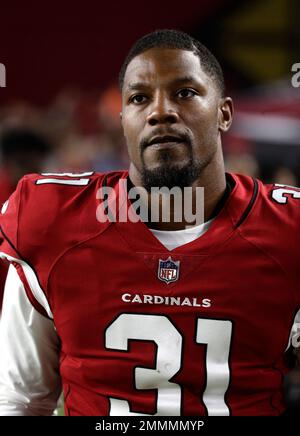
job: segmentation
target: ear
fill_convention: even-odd
[[[233,115],[234,112],[233,103],[232,99],[230,97],[227,97],[220,99],[220,101],[218,119],[218,126],[220,131],[224,132],[228,131],[232,123]]]

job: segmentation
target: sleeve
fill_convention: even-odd
[[[22,191],[23,180],[21,180],[18,185],[16,190],[11,196],[4,204],[1,209],[0,218],[0,257],[8,259],[10,261],[13,259],[17,259],[22,258],[17,248],[18,244],[18,239],[17,241],[18,234],[19,214],[21,193]]]
[[[0,416],[42,416],[52,415],[61,392],[61,385],[59,371],[59,339],[52,321],[41,315],[30,303],[24,290],[24,286],[14,267],[10,266],[5,287],[1,321],[0,322]]]
[[[15,265],[18,273],[23,284],[28,298],[33,306],[43,315],[51,319],[53,318],[52,312],[35,270],[26,257],[24,245],[22,247],[21,241],[27,238],[34,244],[35,242],[32,236],[32,219],[33,211],[29,209],[37,206],[38,200],[34,202],[29,200],[32,198],[30,194],[31,193],[29,180],[24,177],[19,183],[15,191],[2,207],[0,215],[0,257]],[[20,216],[23,211],[23,222],[22,229],[20,229]]]

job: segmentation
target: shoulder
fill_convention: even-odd
[[[86,238],[99,231],[99,223],[96,219],[96,210],[98,202],[97,192],[104,183],[112,185],[125,176],[127,172],[99,173],[87,172],[78,174],[64,173],[54,173],[32,174],[24,176],[19,183],[15,192],[3,206],[0,221],[2,236],[9,240],[16,251],[29,258],[32,252],[37,250],[41,251],[48,247],[48,249],[55,243],[57,250],[64,245]]]
[[[252,183],[252,191],[249,189],[244,189],[245,192],[249,192],[244,208],[249,211],[247,217],[238,228],[239,235],[257,248],[258,250],[274,260],[291,276],[296,277],[298,273],[300,235],[298,230],[300,218],[300,189],[296,187],[287,186],[279,184],[265,184],[259,180],[243,176],[238,176],[238,183],[251,186],[250,180]]]
[[[272,184],[264,184],[260,181],[260,203],[262,208],[261,212],[278,222],[291,228],[298,226],[300,215],[300,188],[276,183]]]
[[[272,184],[264,184],[260,181],[261,187],[261,192],[263,196],[271,201],[276,204],[289,204],[293,207],[294,206],[300,205],[299,201],[300,197],[300,187],[293,186],[276,183]]]
[[[287,186],[276,184],[265,184],[261,181],[250,177],[233,174],[236,184],[233,193],[235,197],[235,204],[239,201],[240,208],[235,208],[240,212],[239,216],[232,207],[229,212],[233,218],[233,222],[240,235],[249,242],[255,245],[270,255],[279,259],[282,264],[294,257],[295,261],[299,258],[298,253],[298,249],[300,241],[300,235],[298,229],[300,218],[300,188]]]
[[[48,196],[62,198],[70,198],[77,195],[79,193],[89,193],[101,186],[103,182],[115,176],[117,178],[122,176],[123,172],[106,173],[85,172],[81,173],[53,173],[31,174],[25,175],[19,182],[17,190],[19,190],[23,200],[33,197],[36,200],[41,198],[43,203],[47,203]]]
[[[39,218],[42,212],[49,210],[56,211],[58,214],[74,207],[79,206],[82,200],[88,201],[96,199],[97,190],[104,185],[108,185],[113,186],[119,179],[124,177],[127,173],[123,172],[97,173],[93,172],[87,172],[83,173],[54,173],[30,174],[23,177],[19,183],[15,195],[9,201],[9,207],[12,200],[18,203],[19,214],[30,214],[31,219],[35,217]],[[40,207],[35,207],[29,210],[28,205]],[[64,205],[64,210],[58,209]]]
[[[231,174],[235,182],[234,195],[236,204],[239,201],[241,211],[244,208],[248,209],[249,216],[247,221],[252,222],[255,218],[256,226],[260,223],[263,225],[271,221],[278,224],[285,224],[291,225],[296,224],[299,219],[300,209],[300,188],[276,183],[272,184],[264,184],[261,180],[238,174]]]

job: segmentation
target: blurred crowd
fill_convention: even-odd
[[[9,192],[23,174],[30,172],[78,172],[92,169],[96,171],[103,171],[123,168],[127,166],[127,154],[122,132],[120,126],[120,99],[119,92],[116,87],[112,87],[100,95],[93,93],[85,93],[72,89],[62,91],[48,107],[36,107],[24,102],[15,102],[0,108],[0,203],[5,201]]]

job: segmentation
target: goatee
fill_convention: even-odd
[[[195,180],[200,176],[202,169],[202,165],[198,165],[194,162],[190,162],[190,163],[184,166],[175,165],[170,162],[153,169],[148,169],[144,166],[142,173],[142,179],[143,187],[149,192],[151,192],[151,188],[155,187],[159,188],[166,187],[170,189],[174,187],[178,187],[182,189],[186,187],[192,186]]]

